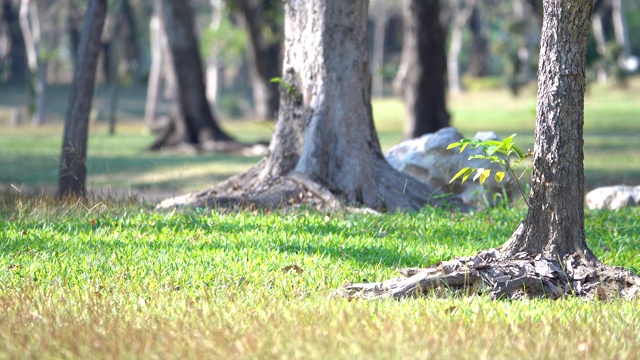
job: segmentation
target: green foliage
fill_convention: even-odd
[[[518,177],[514,170],[521,162],[532,155],[530,151],[526,153],[522,152],[514,143],[513,140],[516,134],[514,134],[501,140],[479,140],[463,139],[448,145],[447,150],[456,148],[460,148],[460,154],[469,146],[473,148],[481,148],[482,154],[469,156],[468,160],[477,159],[484,160],[502,165],[508,171],[512,174],[518,183],[518,187],[523,198],[528,205],[520,180],[528,168],[528,166]],[[475,172],[477,174],[473,177],[473,181],[478,181],[482,184],[491,174],[491,169],[480,168],[464,167],[451,178],[450,184],[460,177],[462,184]],[[498,183],[502,182],[505,176],[505,171],[495,171],[494,179]],[[509,160],[511,156],[517,158],[512,165]]]
[[[224,16],[218,28],[207,27],[201,34],[199,38],[200,46],[200,50],[203,57],[205,59],[215,56],[217,60],[225,64],[234,64],[239,62],[245,52],[247,37],[246,32],[232,23],[228,16]]]
[[[348,301],[327,298],[331,291],[350,281],[379,281],[396,275],[395,267],[423,266],[497,246],[507,238],[523,216],[523,209],[493,209],[479,213],[453,214],[445,210],[427,209],[415,214],[328,214],[303,210],[293,213],[224,213],[221,209],[156,212],[135,203],[104,200],[60,202],[52,198],[5,194],[0,199],[0,352],[7,357],[87,358],[97,353],[109,358],[175,358],[259,358],[265,354],[275,358],[481,358],[488,353],[499,358],[527,358],[534,347],[539,358],[568,357],[586,352],[595,358],[632,357],[640,351],[638,303],[614,300],[603,302],[566,299],[555,301],[493,301],[482,296],[473,298],[435,294],[422,298],[397,301]],[[586,212],[586,232],[590,247],[603,262],[640,270],[638,209]],[[558,337],[558,333],[581,334],[575,337]]]

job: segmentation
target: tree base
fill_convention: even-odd
[[[284,176],[279,176],[257,183],[254,176],[255,168],[246,173],[233,177],[215,187],[203,191],[165,200],[158,205],[159,208],[168,208],[187,205],[197,207],[212,207],[236,210],[274,210],[304,206],[320,210],[335,210],[343,208],[342,204],[330,191],[300,174],[294,172]]]
[[[377,283],[349,284],[336,291],[333,295],[349,298],[400,298],[420,296],[444,290],[456,293],[471,294],[488,294],[495,299],[545,298],[556,299],[568,296],[575,296],[603,300],[615,298],[640,298],[640,278],[629,271],[616,267],[607,266],[597,261],[588,261],[577,253],[566,257],[561,263],[538,255],[534,257],[526,253],[519,253],[511,257],[505,257],[497,250],[483,251],[474,256],[455,259],[426,269],[411,268],[399,270],[403,277]]]

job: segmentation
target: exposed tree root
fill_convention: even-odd
[[[388,189],[384,184],[380,186],[380,199],[386,199],[377,206],[367,206],[367,204],[349,202],[339,195],[334,194],[330,189],[314,181],[305,175],[294,171],[285,175],[266,177],[261,176],[265,160],[246,172],[233,177],[214,187],[200,192],[167,199],[159,204],[158,208],[167,208],[186,205],[197,207],[217,207],[237,209],[261,209],[272,210],[297,207],[302,205],[324,211],[328,210],[375,211],[418,210],[426,205],[448,207],[464,211],[468,209],[457,197],[444,195],[440,192],[432,190],[432,194],[425,193],[426,187],[421,184],[403,189],[403,185],[397,185]],[[410,179],[412,185],[415,180]],[[365,206],[364,210],[360,207]]]
[[[303,205],[322,210],[335,210],[343,207],[339,200],[325,188],[298,173],[294,173],[284,176],[274,177],[257,184],[251,178],[251,171],[234,177],[213,188],[199,192],[165,200],[157,206],[164,208],[186,205],[197,207],[218,207],[236,209],[257,209],[274,210],[295,207]]]
[[[481,252],[475,256],[458,258],[426,269],[411,268],[399,270],[403,277],[377,283],[349,284],[336,291],[334,295],[350,298],[401,298],[424,295],[436,290],[441,289],[469,294],[488,294],[495,299],[512,299],[542,297],[556,299],[568,296],[576,296],[603,300],[620,297],[628,299],[640,297],[640,278],[631,272],[621,268],[608,266],[596,261],[587,261],[577,254],[565,257],[562,262],[545,258],[541,255],[534,256],[524,253],[519,253],[512,257],[504,258],[500,252],[494,249]]]

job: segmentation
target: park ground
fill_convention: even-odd
[[[140,123],[143,95],[138,88],[124,89],[117,135],[109,136],[103,121],[92,122],[89,147],[89,186],[97,196],[87,201],[60,201],[46,196],[33,196],[32,190],[55,187],[62,128],[64,87],[50,95],[51,121],[40,128],[0,126],[0,183],[5,189],[0,198],[0,358],[350,358],[404,359],[409,358],[527,358],[634,359],[640,354],[640,302],[616,299],[596,300],[570,298],[555,300],[494,301],[486,297],[437,291],[422,299],[353,301],[330,297],[332,291],[349,282],[378,281],[395,276],[397,267],[429,266],[456,256],[465,256],[504,243],[527,210],[520,202],[512,206],[462,214],[427,208],[418,213],[381,214],[323,213],[302,209],[295,212],[225,212],[220,209],[165,211],[153,210],[153,200],[203,188],[248,168],[259,159],[206,154],[150,153],[145,150],[154,137]],[[585,116],[585,163],[588,189],[609,184],[640,185],[640,81],[634,79],[626,91],[594,85],[588,91]],[[530,90],[517,99],[500,90],[468,93],[449,99],[454,123],[467,137],[480,130],[493,130],[506,137],[514,132],[523,148],[532,147],[535,112],[535,90]],[[587,244],[603,262],[640,272],[640,212],[637,208],[618,211],[586,211]],[[384,149],[401,140],[402,106],[397,98],[374,100],[374,116]],[[223,126],[245,141],[268,139],[275,124],[227,119]],[[0,88],[0,123],[6,120],[11,107],[21,103],[19,90]]]

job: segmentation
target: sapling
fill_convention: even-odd
[[[530,166],[526,167],[519,176],[515,173],[515,168],[519,166],[523,160],[533,155],[531,151],[523,152],[514,144],[513,140],[516,135],[516,133],[502,140],[461,139],[460,141],[449,144],[447,149],[460,148],[460,154],[469,146],[473,148],[481,148],[483,154],[477,154],[469,156],[468,160],[477,159],[487,160],[491,163],[497,163],[505,167],[506,170],[510,172],[517,182],[518,189],[527,206],[529,206],[528,200],[524,193],[523,187],[520,180]],[[460,177],[463,184],[475,171],[472,181],[479,181],[481,185],[491,174],[492,170],[481,167],[480,168],[464,167],[452,177],[449,183],[451,183]],[[505,176],[505,171],[495,171],[494,178],[497,183],[501,183]],[[512,165],[509,160],[510,156],[515,156],[516,158]]]

